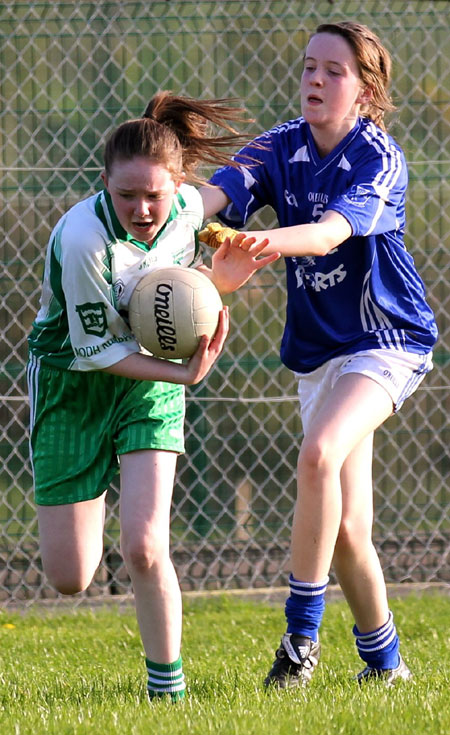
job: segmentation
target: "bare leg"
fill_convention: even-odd
[[[180,656],[182,618],[182,607],[180,587],[169,553],[169,531],[171,502],[177,454],[170,452],[148,450],[132,452],[121,456],[121,539],[122,553],[132,581],[135,597],[137,618],[146,656],[156,663],[172,663]]]
[[[341,471],[346,460],[356,447],[382,423],[392,412],[392,403],[386,391],[374,381],[360,374],[345,374],[339,379],[307,431],[299,454],[298,471],[298,495],[294,517],[292,537],[292,572],[297,579],[312,582],[322,581],[329,573],[342,518],[343,500],[341,484]],[[362,510],[371,516],[372,505]]]
[[[372,542],[373,503],[372,486],[373,433],[364,439],[351,453],[344,464],[341,473],[341,481],[343,501],[342,518],[334,554],[334,567],[341,587],[353,613],[358,628],[362,633],[374,631],[387,621],[389,613],[385,581],[378,556]]]
[[[77,503],[51,506],[38,506],[37,510],[40,534],[40,548],[43,565],[50,582],[63,594],[73,594],[86,589],[89,585],[101,560],[103,548],[103,533],[105,513],[105,493],[96,499]]]

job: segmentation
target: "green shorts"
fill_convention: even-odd
[[[137,381],[100,371],[81,372],[60,370],[43,364],[32,356],[28,365],[31,423],[31,455],[35,484],[35,498],[38,505],[56,505],[87,500],[100,496],[107,488],[119,468],[118,455],[137,450],[150,449],[164,450],[179,453],[184,451],[184,386],[160,382]]]

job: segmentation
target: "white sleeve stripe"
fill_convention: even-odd
[[[369,228],[364,234],[367,236],[371,234],[382,214],[386,201],[389,197],[389,192],[396,183],[402,170],[402,162],[400,152],[394,146],[390,145],[387,136],[373,126],[362,132],[363,136],[369,144],[374,148],[381,158],[382,168],[375,177],[372,183],[374,188],[379,194],[380,198],[378,206]],[[373,134],[375,129],[376,135]]]
[[[369,228],[363,235],[367,237],[372,233],[377,223],[381,216],[385,206],[385,201],[380,198],[378,202],[378,206]]]
[[[365,138],[369,145],[373,146],[382,159],[382,170],[378,173],[373,182],[374,187],[389,191],[396,183],[402,169],[402,163],[400,151],[389,143],[387,135],[377,130],[377,135],[373,135],[373,129],[369,128],[361,133],[364,138]]]

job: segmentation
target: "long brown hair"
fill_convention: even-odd
[[[184,172],[187,180],[196,183],[202,183],[206,180],[195,172],[201,162],[214,165],[235,164],[225,150],[249,142],[250,138],[236,130],[232,123],[252,122],[241,108],[229,105],[229,100],[220,99],[208,100],[200,100],[173,95],[168,91],[160,91],[149,102],[141,118],[126,121],[113,131],[106,144],[104,155],[105,172],[109,176],[115,159],[128,160],[136,156],[144,156],[164,165],[175,179]],[[225,133],[215,135],[213,125],[221,128]]]
[[[350,21],[319,24],[313,35],[321,33],[329,33],[339,35],[346,39],[354,52],[363,84],[372,90],[372,98],[365,104],[361,111],[362,116],[370,119],[382,129],[385,130],[384,116],[395,109],[388,91],[391,79],[391,56],[376,34],[364,25]]]

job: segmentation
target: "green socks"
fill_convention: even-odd
[[[182,666],[182,660],[181,655],[174,663],[168,664],[155,663],[146,658],[146,665],[148,676],[148,681],[147,686],[149,699],[162,698],[169,695],[173,703],[184,698],[185,692],[185,683]]]

